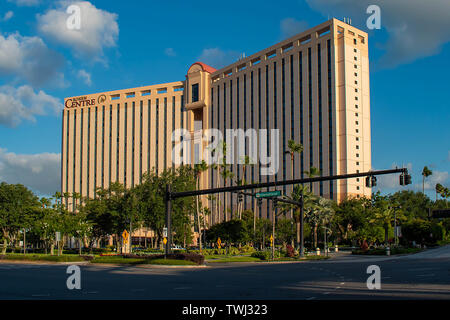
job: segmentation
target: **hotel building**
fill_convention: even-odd
[[[332,19],[326,22],[218,70],[199,62],[191,65],[183,81],[119,90],[66,98],[63,114],[62,167],[62,192],[78,192],[83,196],[94,197],[95,187],[108,187],[111,182],[119,181],[129,187],[139,184],[144,173],[154,167],[158,173],[172,166],[172,130],[183,128],[191,132],[192,158],[200,158],[209,142],[200,139],[206,129],[215,128],[223,132],[227,129],[279,129],[279,141],[268,141],[268,145],[275,144],[279,155],[279,169],[275,175],[261,175],[261,163],[248,166],[243,177],[242,164],[232,164],[228,169],[234,173],[233,181],[244,179],[249,183],[307,177],[311,167],[316,167],[323,176],[369,171],[371,167],[369,67],[367,33],[336,19]],[[315,194],[339,201],[352,196],[371,196],[371,189],[365,187],[364,179],[356,178],[329,182],[318,182],[311,185]],[[209,169],[202,177],[202,188],[223,186],[224,182],[214,169]],[[293,168],[287,145],[290,139],[302,144],[303,152],[294,156]],[[227,194],[228,208],[237,207],[237,194]],[[269,218],[271,209],[265,203],[257,215]],[[255,209],[256,202],[249,198],[244,198],[244,208]],[[210,224],[224,219],[223,215],[211,217]],[[287,194],[292,190],[291,186],[277,188]],[[247,140],[245,147],[247,152],[250,147]],[[233,209],[228,216],[236,213]]]

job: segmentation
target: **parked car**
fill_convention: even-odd
[[[174,250],[184,250],[186,249],[178,245],[173,245],[171,249]]]

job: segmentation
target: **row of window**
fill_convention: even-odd
[[[278,124],[278,114],[282,116],[282,123],[286,123],[286,111],[291,113],[291,131],[286,133],[286,126],[282,126],[281,131],[282,147],[279,151],[283,153],[287,151],[287,140],[295,138],[295,115],[303,113],[304,104],[303,93],[303,52],[300,50],[298,69],[299,74],[298,89],[294,83],[294,56],[290,55],[287,59],[281,59],[281,90],[277,88],[277,62],[272,62],[242,74],[246,86],[247,73],[250,78],[250,85],[249,94],[251,109],[249,114],[244,106],[244,115],[251,114],[252,128],[254,119],[253,114],[257,112],[257,128],[270,128],[268,120],[272,119],[275,129]],[[319,90],[317,101],[313,101],[312,94],[313,80],[311,47],[307,49],[307,58],[308,78],[307,89],[309,93],[308,107],[309,129],[309,161],[311,167],[314,163],[313,131],[317,130],[319,134],[319,171],[324,172],[323,149],[323,133],[324,128],[322,122],[323,117],[322,96],[322,78],[321,53],[317,55],[318,63],[317,78]],[[236,106],[237,113],[236,117],[238,126],[240,124],[239,117],[240,112],[239,108],[240,94],[240,77],[238,76],[233,79],[227,80],[214,84],[211,90],[211,122],[213,127],[221,129],[228,128],[233,123],[233,81],[236,81],[237,88],[236,95],[237,99]],[[331,45],[328,39],[326,48],[327,60],[328,108],[329,130],[328,134],[329,140],[328,152],[329,172],[333,174],[333,106],[331,54]],[[286,109],[286,94],[289,94],[286,90],[286,72],[290,72],[290,109]],[[319,124],[314,124],[313,119],[313,106],[317,103],[319,107]],[[269,108],[265,108],[265,126],[261,122],[263,100],[265,105],[273,107],[271,113]],[[304,136],[303,121],[300,121],[300,143],[304,144]],[[294,91],[299,93],[299,110],[294,106]],[[287,179],[286,172],[287,165],[285,156],[283,156],[283,179]],[[258,110],[254,110],[254,90],[258,97]],[[280,90],[281,96],[281,110],[277,105],[277,95]],[[230,171],[235,171],[236,176],[241,179],[239,170],[232,165]],[[211,175],[211,185],[217,185],[217,177]],[[259,177],[261,173],[260,166],[252,169],[252,181],[254,181],[254,169],[259,170]],[[261,80],[265,81],[265,93],[261,89]],[[304,168],[304,156],[300,156],[301,168]],[[332,196],[335,191],[331,182],[329,191]],[[273,80],[269,86],[269,72],[272,72]],[[323,183],[320,183],[320,194],[324,195]],[[261,69],[265,70],[265,76],[261,76]],[[272,87],[272,95],[269,95],[269,87]],[[300,175],[304,178],[304,173],[301,169]],[[319,43],[318,52],[322,51]],[[248,100],[243,98],[244,105]],[[267,183],[270,176],[266,176]],[[216,109],[222,111],[216,113]],[[267,141],[268,147],[271,141]],[[299,166],[295,163],[294,168]],[[245,97],[247,93],[243,92]],[[247,144],[245,150],[247,151]]]
[[[90,190],[99,187],[105,187],[105,178],[107,174],[110,184],[112,180],[112,157],[113,149],[116,154],[115,173],[115,179],[121,181],[119,171],[123,169],[123,180],[129,185],[133,186],[136,180],[134,175],[139,174],[139,182],[141,182],[143,173],[150,170],[151,158],[155,159],[155,170],[159,170],[158,156],[159,148],[159,122],[151,119],[151,110],[155,107],[156,119],[160,119],[160,100],[155,98],[155,102],[152,106],[151,100],[147,100],[146,107],[143,100],[139,101],[139,108],[133,101],[130,108],[126,102],[122,108],[119,103],[115,106],[109,104],[109,111],[106,106],[83,108],[76,110],[66,110],[64,114],[65,145],[65,172],[64,192],[69,192],[69,181],[71,180],[71,191],[80,193],[84,196],[95,197],[95,193]],[[176,126],[174,115],[172,118],[172,128],[184,126],[184,110],[183,95],[178,98],[172,96],[172,113],[181,110],[179,124]],[[164,105],[162,119],[165,133],[168,129],[167,114],[168,101],[165,97],[163,101]],[[168,138],[164,133],[163,142],[164,159],[167,159]],[[144,106],[148,109],[147,128],[143,127]],[[156,145],[154,155],[149,154],[152,138]],[[142,156],[145,151],[147,155],[147,168],[143,167]],[[92,164],[94,176],[94,186],[89,185]],[[139,152],[139,167],[136,171],[135,154]],[[122,134],[123,136],[124,150],[118,149]],[[145,147],[142,142],[145,134],[149,142]],[[116,113],[116,127],[113,129],[113,113]],[[136,117],[138,117],[139,133],[135,131]],[[68,168],[70,159],[73,165],[70,177]],[[97,177],[97,172],[98,165],[97,161],[101,161],[99,171],[102,176]],[[132,117],[130,132],[128,126],[128,116]],[[131,143],[131,155],[127,154],[128,150],[127,143]],[[131,173],[127,169],[127,163],[131,159]],[[152,126],[155,126],[155,137],[151,137]],[[105,143],[109,143],[108,151],[105,155]],[[109,122],[104,121],[107,114],[109,114]],[[167,169],[167,161],[164,161],[163,168]],[[77,121],[79,121],[80,130],[77,132]],[[82,178],[86,169],[86,181]],[[121,115],[123,118],[123,130],[121,126]],[[68,143],[72,137],[72,148]],[[135,140],[139,141],[139,146],[136,146]],[[82,154],[85,147],[87,155]],[[75,185],[79,180],[79,188]],[[82,162],[85,157],[86,165]],[[87,194],[82,193],[87,189]],[[85,134],[84,126],[87,126]],[[95,155],[91,160],[91,154]],[[87,145],[83,146],[85,140]],[[93,120],[90,114],[94,115]],[[93,145],[90,144],[93,138]],[[104,131],[109,128],[109,132]]]

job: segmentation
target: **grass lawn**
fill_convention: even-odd
[[[65,254],[60,256],[56,255],[42,254],[21,254],[9,253],[5,255],[0,255],[0,260],[23,261],[36,261],[59,262],[73,262],[86,261],[84,258],[74,254]]]
[[[122,264],[126,264],[133,265],[144,264],[167,265],[198,265],[191,261],[184,260],[166,259],[150,259],[128,258],[124,258],[120,256],[104,256],[102,257],[97,257],[92,260],[91,259],[91,263],[101,263]]]

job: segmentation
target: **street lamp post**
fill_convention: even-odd
[[[395,246],[398,246],[398,233],[397,226],[396,211],[397,209],[401,209],[401,206],[395,206],[391,208],[394,210],[394,242]]]
[[[331,229],[328,228],[324,226],[322,227],[324,230],[324,250],[327,257],[328,255],[328,251],[327,238],[327,234],[329,230],[331,235]]]

